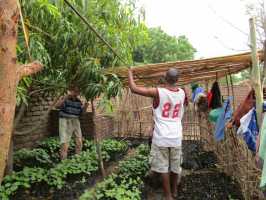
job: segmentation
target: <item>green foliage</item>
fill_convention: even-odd
[[[60,146],[60,142],[58,137],[50,137],[40,142],[38,146],[43,149],[49,154],[51,158],[54,162],[58,162],[60,161],[59,154]],[[74,151],[75,147],[75,145],[74,140],[71,140],[69,144],[69,151],[72,152]]]
[[[47,181],[48,180],[47,175],[47,170],[46,170],[42,168],[29,168],[25,167],[22,171],[13,173],[14,174],[9,175],[4,178],[1,186],[0,187],[0,196],[2,200],[8,200],[10,196],[16,192],[19,188],[29,189],[30,188],[32,184],[40,182]]]
[[[21,0],[22,11],[24,16],[27,28],[29,31],[28,36],[30,40],[30,50],[32,58],[41,61],[45,67],[42,72],[32,78],[33,83],[54,92],[60,93],[66,90],[69,84],[77,81],[82,89],[82,93],[88,99],[93,99],[103,92],[109,98],[118,94],[121,84],[114,75],[106,77],[102,74],[102,69],[123,64],[88,28],[68,7],[63,0]],[[142,41],[146,39],[146,26],[140,21],[136,21],[135,1],[105,0],[93,0],[89,2],[82,0],[72,0],[71,2],[89,21],[93,26],[110,44],[127,63],[132,63],[132,50]],[[17,49],[19,61],[22,63],[28,62],[28,54],[25,48],[25,43],[22,29],[20,27],[19,32],[18,48]],[[26,100],[25,96],[27,92],[25,89],[20,88],[18,92],[18,99]],[[79,77],[83,71],[86,76],[89,72],[93,76],[83,77]],[[29,88],[26,86],[20,85],[20,87]]]
[[[118,171],[117,174],[112,174],[101,183],[96,186],[94,190],[85,192],[80,198],[80,200],[126,200],[124,199],[131,200],[136,200],[141,199],[141,188],[143,185],[141,178],[144,177],[149,167],[148,164],[148,156],[149,150],[148,146],[140,145],[136,151],[136,155],[126,160],[119,163]]]
[[[49,179],[48,184],[53,187],[62,188],[65,183],[67,176],[72,175],[89,175],[98,170],[98,164],[96,154],[97,153],[93,152],[85,151],[78,155],[73,156],[72,158],[63,160],[63,161],[49,171]]]
[[[64,186],[69,177],[75,177],[88,176],[98,171],[98,163],[95,144],[90,140],[84,140],[84,150],[79,155],[75,155],[58,163],[52,163],[49,155],[53,155],[54,154],[58,155],[60,144],[58,138],[51,137],[40,143],[39,148],[33,149],[34,150],[23,149],[15,152],[15,164],[20,166],[21,168],[24,167],[22,171],[15,172],[11,175],[5,177],[3,181],[2,186],[0,186],[0,199],[7,199],[13,194],[20,188],[30,189],[33,184],[43,182],[51,187],[60,189]],[[122,142],[111,139],[107,139],[102,141],[102,156],[104,161],[109,161],[116,154],[125,153],[128,147],[126,142]],[[21,165],[27,161],[28,159],[32,164],[27,163],[27,166],[41,165],[46,168],[30,168]],[[74,149],[74,142],[73,144],[72,143]],[[44,169],[49,167],[49,169]]]
[[[128,146],[127,142],[114,140],[115,139],[105,139],[107,140],[103,140],[101,144],[102,150],[108,152],[108,154],[112,155],[113,154],[118,153],[116,152],[124,153],[128,150]]]
[[[37,149],[28,150],[30,149],[23,149],[19,150],[14,153],[14,158],[15,168],[19,168],[22,169],[25,165],[25,163],[27,167],[50,167],[52,164],[52,162],[49,155],[45,150],[40,148],[35,148]]]
[[[178,38],[171,36],[166,33],[159,27],[157,28],[151,28],[148,30],[148,34],[149,38],[147,43],[146,41],[135,50],[134,55],[134,59],[136,62],[155,63],[180,60],[190,60],[194,58],[194,54],[196,51],[185,36],[179,36]]]
[[[135,179],[127,178],[122,178],[122,179],[116,175],[111,175],[103,182],[97,185],[97,187],[95,193],[89,192],[83,193],[85,194],[81,196],[80,200],[96,200],[94,199],[101,200],[141,200],[140,195],[141,193],[139,187],[142,183],[142,182],[139,178]],[[116,180],[121,179],[118,181]]]

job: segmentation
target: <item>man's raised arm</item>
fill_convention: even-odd
[[[156,88],[151,88],[141,87],[136,85],[133,77],[133,70],[130,68],[128,71],[128,78],[129,86],[132,92],[143,96],[157,98],[158,96],[158,92]]]

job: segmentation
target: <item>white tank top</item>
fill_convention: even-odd
[[[158,88],[159,99],[159,103],[157,107],[153,109],[154,128],[152,141],[155,145],[163,147],[180,147],[182,144],[182,125],[181,121],[183,116],[184,110],[184,106],[185,94],[182,89],[178,89],[178,91],[172,91],[168,89],[164,88]]]

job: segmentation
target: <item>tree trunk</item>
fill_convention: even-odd
[[[96,113],[94,105],[94,101],[92,99],[91,101],[91,105],[93,118],[92,122],[93,120],[93,131],[95,135],[94,134],[94,139],[96,146],[96,150],[98,158],[98,161],[103,178],[104,176],[105,178],[106,174],[103,162],[101,147],[98,136],[97,131],[95,127],[96,126],[95,123],[95,117]]]
[[[11,138],[11,134],[13,129],[13,123],[15,111],[16,99],[16,88],[19,80],[23,77],[31,74],[37,72],[42,69],[42,65],[36,62],[30,65],[22,66],[17,65],[16,49],[17,39],[17,28],[19,17],[19,12],[16,0],[1,0],[0,3],[0,184],[2,181],[7,161],[7,157]]]

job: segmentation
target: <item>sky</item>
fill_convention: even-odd
[[[249,51],[248,43],[249,41],[249,17],[246,13],[246,4],[257,0],[139,0],[139,5],[145,8],[145,21],[148,27],[156,27],[160,26],[164,31],[171,35],[176,36],[185,35],[196,49],[197,51],[195,58],[204,58],[227,55],[236,54],[245,51]]]

